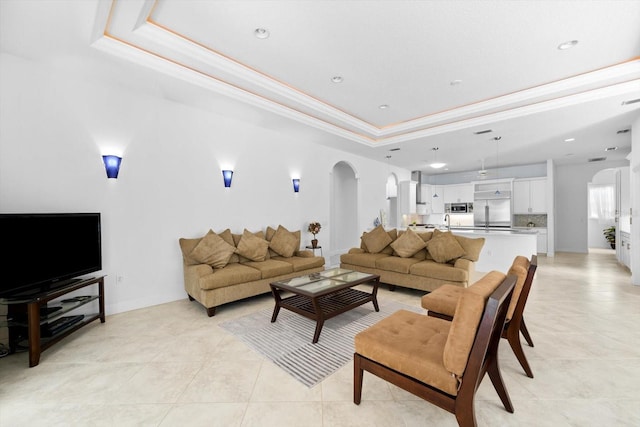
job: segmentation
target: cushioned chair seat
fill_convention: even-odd
[[[384,258],[378,259],[375,264],[376,268],[399,273],[409,273],[411,266],[422,261],[415,258],[404,258],[392,256]]]
[[[358,354],[431,385],[451,395],[457,395],[458,381],[444,366],[443,354],[451,323],[441,319],[433,318],[404,310],[400,310],[355,336],[355,350]]]
[[[454,316],[457,303],[464,289],[454,285],[443,285],[434,291],[422,297],[421,302],[422,307],[430,311],[446,315],[452,317]]]
[[[271,259],[283,262],[288,263],[293,266],[293,271],[296,272],[306,270],[313,268],[322,267],[324,264],[324,259],[321,257],[302,257],[294,256],[289,258],[275,257]]]
[[[257,262],[247,262],[243,264],[249,267],[257,269],[261,274],[261,278],[264,279],[270,278],[294,272],[293,271],[293,265],[289,263],[277,260],[269,259],[269,260]]]
[[[414,275],[429,277],[442,280],[447,280],[457,282],[468,282],[468,271],[456,268],[455,268],[450,264],[439,263],[430,260],[426,260],[412,265],[410,268],[409,272]]]
[[[201,289],[213,289],[220,288],[237,284],[261,279],[261,273],[259,270],[237,263],[229,264],[222,269],[215,269],[212,274],[199,278],[199,284]]]
[[[376,261],[383,258],[392,257],[388,254],[376,253],[349,253],[347,254],[342,254],[340,260],[341,258],[341,263],[355,265],[359,266],[372,268],[376,268]]]

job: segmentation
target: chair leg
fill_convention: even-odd
[[[531,338],[523,318],[521,320],[520,326],[520,330],[522,333],[525,339],[530,347],[534,347],[534,345]]]
[[[461,396],[458,396],[455,406],[455,416],[458,423],[459,427],[477,427],[477,424],[474,407],[473,396],[465,398],[461,398]]]
[[[524,370],[526,374],[529,378],[535,378],[530,367],[527,360],[521,344],[520,339],[519,331],[514,328],[507,330],[506,337],[516,357]]]
[[[494,355],[489,362],[487,368],[487,372],[495,389],[499,396],[505,408],[509,413],[513,413],[514,409],[512,404],[507,390],[500,372],[497,356]]]
[[[361,356],[356,353],[354,356],[354,403],[358,405],[361,403],[361,399],[363,379],[363,371],[361,367]]]

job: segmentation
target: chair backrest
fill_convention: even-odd
[[[517,255],[507,275],[517,275],[517,281],[509,307],[507,314],[507,321],[515,321],[514,317],[517,317],[518,323],[521,319],[532,284],[534,275],[537,268],[537,255],[532,255],[531,261],[522,256]]]
[[[517,277],[513,275],[508,275],[500,284],[488,298],[469,356],[464,376],[461,380],[459,391],[459,395],[473,395],[484,375],[486,373],[489,357],[497,357],[498,345],[501,339],[502,331],[505,323],[508,306],[511,299],[516,282]]]
[[[503,282],[507,276],[503,273],[498,271],[491,271],[484,276],[470,287],[463,290],[458,301],[443,353],[443,362],[446,369],[460,379],[463,375],[475,340],[488,299]]]

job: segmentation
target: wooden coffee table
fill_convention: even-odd
[[[275,323],[281,307],[289,310],[316,321],[315,332],[312,343],[317,343],[325,320],[369,302],[373,302],[374,310],[378,312],[377,292],[379,285],[380,276],[337,268],[276,282],[270,284],[271,290],[275,300],[275,306],[271,321]],[[371,293],[352,288],[355,286],[370,282],[374,284]],[[292,296],[282,298],[282,292],[291,292]]]

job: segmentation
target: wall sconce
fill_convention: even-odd
[[[232,180],[233,172],[232,170],[223,170],[222,173],[224,182],[224,186],[228,189],[231,185]]]
[[[102,157],[105,166],[107,177],[117,179],[120,166],[122,158],[114,155],[103,155]]]
[[[300,184],[300,179],[294,178],[293,180],[292,178],[293,184],[293,188],[295,193],[297,193],[299,192]]]

